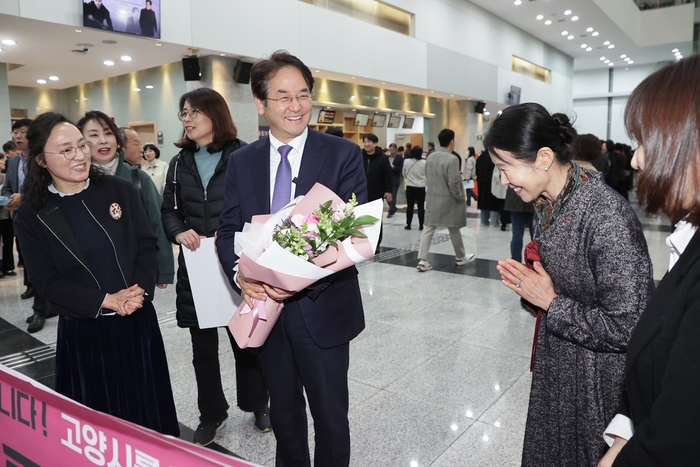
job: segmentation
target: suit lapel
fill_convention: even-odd
[[[269,137],[265,137],[251,144],[256,148],[249,161],[251,173],[250,181],[253,181],[253,193],[256,199],[257,213],[266,214],[270,212],[270,161],[270,144]]]
[[[628,350],[628,368],[632,366],[640,353],[657,334],[664,324],[667,313],[678,309],[677,300],[686,296],[679,289],[689,284],[681,285],[690,271],[700,259],[700,230],[693,237],[676,264],[664,277],[654,293],[636,327]]]
[[[309,129],[306,143],[305,143],[298,179],[302,182],[296,185],[295,196],[305,195],[316,182],[326,156],[326,151],[325,146],[318,134],[313,130]]]
[[[87,261],[74,236],[64,215],[53,198],[50,198],[46,205],[37,213],[37,217],[42,221],[56,238],[81,262],[87,267],[89,267]]]

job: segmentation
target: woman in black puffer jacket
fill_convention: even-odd
[[[237,132],[228,107],[222,96],[212,89],[200,88],[181,96],[179,118],[183,124],[183,136],[176,145],[183,150],[171,160],[163,196],[162,215],[163,228],[170,241],[193,251],[200,247],[200,238],[214,237],[219,225],[219,217],[223,208],[226,169],[230,154],[246,144],[236,137]],[[200,329],[198,323],[189,279],[182,251],[179,253],[176,292],[177,321],[179,326],[189,328],[193,347],[193,363],[197,382],[200,423],[194,435],[194,442],[203,445],[211,443],[227,416],[228,405],[222,389],[218,353],[218,328]],[[256,413],[255,426],[262,431],[270,431],[267,409],[268,395],[255,349],[240,349],[227,328],[226,329],[235,355],[238,405],[242,410]]]

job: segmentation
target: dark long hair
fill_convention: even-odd
[[[44,149],[54,127],[62,123],[74,124],[62,114],[54,112],[48,112],[38,116],[29,127],[27,136],[29,154],[27,160],[27,172],[22,191],[23,201],[29,202],[35,209],[41,209],[51,196],[47,187],[54,181],[46,168],[39,166],[38,160],[45,161]],[[89,178],[99,184],[104,178],[103,172],[91,163]]]
[[[567,116],[561,113],[550,114],[542,105],[534,103],[526,103],[508,107],[493,122],[484,139],[484,146],[492,153],[494,148],[512,153],[514,157],[530,164],[535,162],[539,150],[544,147],[548,147],[553,151],[558,162],[563,165],[573,160],[573,152],[569,145],[576,137],[576,132]]]
[[[117,145],[117,150],[122,149],[126,143],[122,137],[122,133],[112,119],[108,115],[101,111],[97,110],[91,110],[86,112],[84,116],[79,120],[75,126],[84,134],[84,126],[90,121],[97,121],[101,125],[110,129],[116,139]]]
[[[700,226],[700,80],[700,56],[694,55],[671,64],[653,73],[640,83],[630,96],[625,112],[625,123],[629,136],[643,146],[645,157],[645,168],[641,172],[638,184],[638,199],[649,213],[663,212],[672,219],[677,220],[687,217],[688,222],[695,226]],[[687,193],[694,193],[693,207],[683,207]]]
[[[199,88],[181,95],[179,106],[180,111],[182,111],[186,101],[189,102],[190,106],[198,110],[210,119],[212,123],[213,139],[207,148],[209,153],[215,153],[221,151],[225,145],[233,141],[237,138],[237,129],[234,123],[228,106],[224,98],[215,90],[208,88]],[[198,147],[196,142],[192,141],[187,135],[183,126],[183,130],[180,140],[174,144],[176,147],[193,151],[197,151]]]

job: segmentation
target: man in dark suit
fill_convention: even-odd
[[[20,152],[19,156],[10,159],[7,166],[7,172],[5,181],[0,194],[13,198],[11,202],[4,207],[13,214],[18,209],[22,202],[21,192],[26,174],[26,166],[28,154],[28,146],[27,133],[32,121],[31,119],[23,119],[15,122],[12,127],[12,135],[13,141]],[[34,333],[43,329],[46,318],[50,317],[45,300],[38,295],[29,281],[25,266],[24,271],[24,284],[28,289],[21,295],[22,299],[34,298],[33,307],[33,315],[27,319],[29,333]]]
[[[314,81],[311,71],[298,58],[279,50],[269,58],[256,63],[251,70],[251,86],[259,113],[265,117],[270,127],[270,135],[237,151],[229,159],[223,212],[220,217],[217,244],[220,261],[233,286],[252,308],[252,299],[284,301],[285,307],[269,338],[258,353],[270,395],[271,422],[277,441],[277,466],[310,466],[304,390],[314,419],[315,433],[314,465],[319,466],[348,466],[350,456],[350,441],[348,415],[348,392],[349,342],[364,329],[364,317],[356,267],[351,267],[321,280],[299,293],[284,291],[234,273],[234,265],[238,258],[234,252],[234,235],[255,215],[275,212],[294,196],[303,195],[318,181],[347,201],[354,192],[360,204],[367,201],[366,181],[359,147],[349,141],[310,130],[308,125],[312,112],[312,93]]]
[[[141,10],[140,19],[140,23],[141,35],[149,37],[156,37],[156,33],[158,29],[156,17],[155,13],[152,9],[152,0],[146,0],[145,4],[145,8]]]
[[[391,170],[392,192],[392,199],[389,205],[388,217],[391,218],[397,211],[396,204],[398,192],[401,184],[403,164],[404,164],[404,157],[400,154],[397,153],[397,147],[396,143],[391,143],[389,146],[389,159]]]

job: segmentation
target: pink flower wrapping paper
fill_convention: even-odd
[[[360,228],[368,238],[352,237],[348,238],[338,244],[338,249],[331,247],[324,253],[314,259],[312,263],[286,250],[272,240],[273,230],[285,219],[296,215],[309,216],[324,203],[331,200],[333,206],[346,204],[334,192],[317,182],[305,196],[297,198],[275,214],[254,216],[235,237],[235,252],[240,257],[236,269],[247,278],[290,291],[299,292],[325,277],[373,257],[380,233],[383,207],[383,200],[377,200],[354,207],[355,216],[370,215],[380,220],[373,225]],[[229,327],[236,341],[241,348],[262,346],[272,330],[285,304],[269,299],[262,301],[255,300],[252,311],[244,301],[229,322]]]

